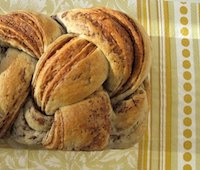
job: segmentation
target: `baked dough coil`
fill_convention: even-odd
[[[150,40],[142,26],[125,14],[121,12],[105,8],[90,8],[86,9],[75,9],[59,13],[51,18],[34,12],[24,11],[19,11],[6,15],[0,16],[0,31],[1,49],[2,53],[1,58],[1,64],[4,68],[0,76],[0,82],[5,89],[0,91],[0,133],[2,137],[8,131],[12,139],[20,143],[28,145],[40,145],[49,149],[78,150],[102,150],[108,148],[127,148],[138,142],[146,130],[148,113],[150,106],[150,90],[148,76],[151,64],[151,45]],[[27,71],[23,75],[23,79],[27,76],[26,81],[23,81],[19,73],[22,69]],[[3,80],[1,77],[10,69],[11,73],[7,73]],[[6,61],[10,65],[5,67]],[[13,102],[13,95],[16,99]],[[9,105],[9,109],[4,109]],[[19,88],[24,90],[16,90]],[[7,95],[6,91],[10,91]]]

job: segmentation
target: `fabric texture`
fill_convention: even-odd
[[[48,0],[38,0],[34,1],[26,0],[1,0],[0,13],[4,13],[18,9],[32,9],[47,14],[54,14],[69,9],[81,7],[104,6],[122,11],[138,19],[150,36],[152,42],[153,54],[152,68],[150,72],[152,93],[152,105],[148,123],[148,130],[140,143],[135,145],[131,148],[123,150],[109,150],[98,152],[69,152],[26,149],[17,149],[8,148],[4,141],[0,140],[0,156],[1,164],[0,169],[97,169],[124,169],[155,170],[159,169],[164,170],[192,170],[196,170],[200,165],[200,126],[199,122],[200,118],[199,110],[200,104],[200,78],[199,74],[200,66],[200,3],[198,0],[194,1],[160,0],[156,1],[144,0],[94,0],[96,1],[88,0]]]

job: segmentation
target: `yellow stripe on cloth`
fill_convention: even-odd
[[[200,42],[200,3],[198,4],[192,3],[191,6],[192,14],[191,12],[192,18],[192,23],[194,23],[194,26],[192,27],[193,35],[193,45],[194,61],[195,77],[195,85],[193,85],[196,91],[195,95],[196,101],[195,105],[196,115],[195,121],[196,127],[196,133],[194,132],[188,133],[187,131],[187,135],[190,139],[191,136],[193,139],[195,134],[196,138],[196,151],[195,156],[196,154],[196,160],[195,165],[196,163],[196,168],[199,168],[200,166],[200,126],[199,119],[200,121],[199,107],[200,109],[200,78],[199,74],[200,68],[200,48],[199,50]],[[189,110],[188,109],[187,113],[190,114],[193,112]],[[191,156],[191,160],[193,159]]]
[[[165,45],[166,63],[166,159],[165,166],[166,170],[171,170],[171,62],[170,54],[171,52],[170,45],[169,22],[169,15],[168,2],[165,1],[164,4],[164,10],[165,28]]]
[[[149,135],[148,131],[147,131],[144,136],[142,141],[141,141],[139,145],[138,158],[138,169],[141,170],[150,170],[148,169],[148,165],[149,161],[148,163],[149,158],[148,156],[148,152],[150,152],[148,145],[149,139]],[[142,24],[146,31],[147,31],[147,20],[148,20],[147,16],[147,12],[146,1],[144,0],[142,0],[142,2],[140,1],[136,1],[138,2],[137,11],[138,21]],[[148,122],[148,128],[149,126],[149,120]]]

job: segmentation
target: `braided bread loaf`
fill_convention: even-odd
[[[151,53],[150,40],[142,26],[125,14],[121,12],[105,8],[90,8],[88,9],[75,9],[60,13],[54,16],[50,17],[35,12],[25,11],[18,11],[5,15],[0,15],[0,133],[0,137],[10,136],[10,138],[20,143],[28,145],[40,145],[49,149],[80,150],[101,150],[107,148],[125,148],[129,147],[138,141],[144,133],[147,125],[147,120],[150,104],[150,92],[148,74],[151,64]]]

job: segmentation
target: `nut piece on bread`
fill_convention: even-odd
[[[78,150],[92,151],[97,150],[127,148],[138,142],[145,132],[147,127],[148,113],[151,105],[150,96],[150,85],[148,76],[151,65],[151,43],[149,38],[143,27],[134,19],[119,11],[101,7],[102,8],[74,9],[62,12],[51,17],[32,11],[17,11],[4,15],[0,15],[0,133],[0,137],[7,137],[20,143],[31,146],[38,145],[47,149],[72,150],[80,151]]]

